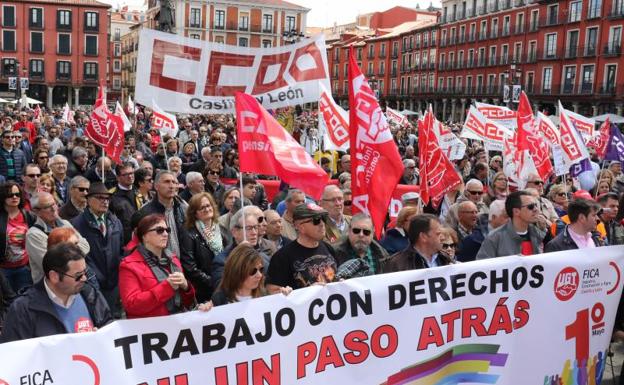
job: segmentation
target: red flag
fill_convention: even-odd
[[[121,162],[120,156],[124,148],[124,123],[121,117],[108,112],[105,124],[109,127],[107,131],[111,132],[111,136],[109,141],[105,148],[106,153],[116,164],[120,164]]]
[[[290,185],[298,188],[316,199],[320,198],[324,188],[329,180],[329,176],[310,156],[305,150],[258,102],[253,96],[238,91],[235,97],[239,158],[241,171],[271,175],[275,175]]]
[[[434,126],[437,122],[430,108],[421,124],[419,121],[419,145],[420,163],[421,197],[424,204],[428,204],[430,199],[434,208],[438,207],[446,193],[457,186],[462,182],[460,177],[453,165],[441,149],[434,131]]]
[[[107,125],[107,114],[111,114],[105,102],[105,96],[102,85],[100,86],[97,99],[94,105],[94,109],[91,114],[89,121],[85,129],[85,134],[95,143],[102,147],[106,147],[112,135],[112,131],[109,131],[110,125]]]
[[[610,129],[611,125],[609,118],[608,117],[601,126],[599,130],[599,135],[593,138],[591,142],[587,144],[589,148],[591,143],[595,149],[597,154],[599,158],[604,159],[606,155],[607,151],[610,133]]]
[[[516,151],[514,159],[517,166],[517,175],[520,176],[523,168],[525,167],[525,156],[530,156],[540,177],[545,180],[553,173],[553,167],[549,155],[548,146],[542,137],[538,134],[532,109],[527,96],[522,90],[517,113],[517,131],[515,147]]]
[[[40,119],[41,115],[41,109],[39,104],[37,104],[34,110],[33,119]]]
[[[366,79],[357,65],[352,46],[349,58],[349,116],[352,187],[352,213],[364,212],[370,215],[378,237],[381,235],[392,193],[403,173],[403,165],[384,114],[381,109],[375,96]]]

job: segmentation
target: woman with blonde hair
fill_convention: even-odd
[[[439,252],[446,256],[449,260],[454,261],[456,260],[455,255],[456,255],[459,239],[456,231],[451,228],[447,226],[442,226],[440,240],[442,249]]]
[[[569,200],[563,184],[552,185],[548,194],[548,198],[553,204],[553,206],[558,216],[561,217],[567,215],[567,211]]]
[[[263,260],[259,253],[249,244],[242,243],[232,250],[225,263],[223,277],[219,287],[212,297],[212,302],[214,306],[222,305],[235,302],[239,302],[263,296],[267,293],[264,287]]]
[[[55,199],[57,203],[61,203],[60,197],[58,195],[56,191],[55,182],[53,176],[50,174],[42,174],[39,180],[39,191],[50,193]]]

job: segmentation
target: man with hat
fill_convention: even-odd
[[[118,316],[120,312],[118,286],[118,272],[119,264],[123,254],[123,228],[120,220],[108,210],[112,194],[107,189],[103,183],[95,182],[90,185],[87,197],[87,208],[78,216],[71,220],[73,227],[89,242],[90,250],[86,255],[86,261],[91,271],[95,273],[100,289],[106,300],[112,312]]]
[[[283,247],[274,254],[269,265],[267,281],[267,289],[273,293],[279,292],[282,288],[289,287],[296,289],[318,284],[328,283],[334,281],[337,269],[334,250],[331,245],[324,241],[326,220],[328,220],[328,212],[314,203],[304,203],[295,208],[293,214],[293,222],[297,232],[297,239]]]

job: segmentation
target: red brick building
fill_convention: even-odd
[[[106,79],[109,29],[108,14],[109,5],[93,0],[74,0],[70,1],[52,0],[5,0],[0,3],[0,95],[14,97],[14,91],[8,91],[8,77],[13,76],[28,77],[30,81],[28,96],[44,101],[48,106],[58,106],[68,102],[73,105],[84,104],[93,104],[97,94],[97,86],[100,79]]]

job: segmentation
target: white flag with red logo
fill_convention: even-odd
[[[349,93],[351,173],[352,177],[352,214],[363,212],[371,216],[377,236],[381,234],[392,194],[403,172],[403,165],[397,148],[385,117],[373,92],[357,64],[352,46],[349,55]]]
[[[541,133],[552,146],[560,144],[560,132],[552,121],[547,116],[540,112],[537,112],[536,126]]]
[[[512,132],[511,130],[487,118],[475,107],[471,106],[466,117],[460,137],[484,141],[485,147],[488,151],[503,151],[504,139],[507,136],[511,136]]]
[[[438,143],[438,139],[434,131],[435,125],[440,123],[435,119],[431,106],[425,115],[424,120],[418,122],[419,142],[419,147],[420,189],[420,193],[423,203],[428,204],[430,200],[433,207],[437,208],[447,192],[459,185],[462,181],[454,166],[443,152]]]
[[[400,113],[400,112],[389,107],[386,107],[386,115],[387,119],[400,126],[404,126],[409,124],[409,122],[406,116]]]
[[[153,111],[151,119],[151,127],[159,130],[161,136],[165,136],[167,135],[173,138],[177,135],[178,131],[178,124],[175,115],[167,113],[159,107],[153,99],[152,102],[152,109]]]
[[[446,126],[436,119],[434,122],[433,131],[437,137],[438,142],[441,149],[448,158],[448,159],[453,160],[462,159],[466,150],[466,144],[460,139]]]
[[[535,128],[535,121],[530,103],[526,94],[522,91],[520,97],[517,114],[517,120],[516,149],[517,151],[515,155],[518,175],[522,173],[527,158],[531,159],[537,172],[543,180],[547,180],[554,170],[549,155],[549,149],[545,141]]]
[[[587,145],[587,147],[591,147],[595,149],[597,155],[600,159],[604,159],[606,155],[608,147],[610,135],[611,124],[608,116],[599,129],[598,134],[593,137]]]
[[[569,122],[573,124],[576,129],[583,139],[585,143],[589,142],[595,133],[595,121],[593,118],[589,118],[569,110],[565,110],[559,101],[559,109],[560,114],[565,114]]]
[[[119,101],[116,101],[115,115],[121,118],[123,122],[123,131],[125,132],[130,131],[132,127],[131,123],[127,117],[120,104]]]
[[[253,96],[241,92],[235,94],[236,110],[237,133],[240,167],[241,172],[249,172],[277,176],[289,185],[300,189],[307,194],[317,199],[321,197],[324,188],[329,181],[329,176],[311,157],[305,150],[258,102]]]
[[[510,109],[510,108],[503,106],[493,105],[485,103],[475,102],[475,106],[477,110],[483,114],[487,119],[511,130],[515,130],[517,127],[517,112]]]
[[[127,109],[130,114],[135,114],[138,112],[134,102],[132,100],[130,96],[128,96]]]
[[[349,117],[347,112],[335,103],[331,94],[321,81],[319,84],[321,94],[318,102],[319,106],[318,117],[319,134],[321,135],[323,142],[323,150],[347,151],[349,147]]]
[[[565,110],[559,101],[559,113],[560,123],[559,127],[561,146],[563,150],[563,159],[565,170],[569,169],[574,164],[578,163],[582,160],[589,157],[589,154],[581,136],[574,124],[572,122],[568,115],[569,111]]]
[[[68,123],[74,123],[74,111],[71,110],[68,104],[67,102],[63,108],[62,119],[63,120]]]

